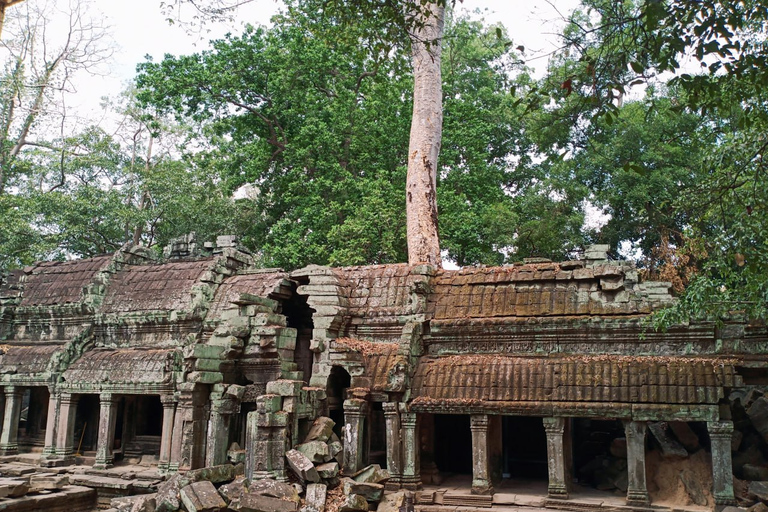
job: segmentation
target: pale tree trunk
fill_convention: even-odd
[[[445,5],[431,2],[421,8],[420,22],[411,35],[414,84],[413,113],[410,137],[406,189],[406,205],[408,256],[410,264],[428,263],[437,267],[441,267],[436,195],[436,177],[438,157],[441,145],[443,115],[442,108],[441,57],[441,41],[443,30]]]

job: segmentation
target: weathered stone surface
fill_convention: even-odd
[[[239,501],[235,504],[230,505],[231,509],[242,512],[296,512],[298,508],[298,503],[268,496],[250,493],[246,493],[241,496]]]
[[[231,464],[222,464],[220,465],[207,467],[187,472],[186,477],[190,482],[207,481],[214,483],[221,483],[233,480],[235,473],[235,467]]]
[[[217,491],[213,484],[208,481],[197,481],[182,488],[180,492],[181,501],[188,512],[218,512],[227,507],[227,505]]]
[[[377,512],[399,512],[403,506],[405,502],[405,491],[399,491],[395,493],[384,494],[382,501],[379,504],[377,508]]]
[[[57,490],[61,489],[69,484],[69,478],[65,475],[34,474],[30,478],[30,492],[38,492],[42,490]]]
[[[745,480],[754,481],[768,481],[768,467],[760,465],[750,464],[744,464],[742,469],[743,475]]]
[[[270,479],[263,479],[251,483],[248,489],[248,493],[261,495],[299,503],[300,499],[298,491],[293,485]]]
[[[143,495],[138,495],[134,496],[123,496],[110,499],[110,506],[119,512],[132,512],[135,503],[143,499]]]
[[[367,500],[363,497],[358,495],[347,495],[341,505],[340,504],[339,512],[350,512],[357,511],[368,512],[368,504]]]
[[[327,444],[322,441],[311,441],[303,444],[296,445],[295,449],[304,455],[314,464],[321,464],[330,460],[331,458],[330,452]]]
[[[149,494],[147,495],[139,495],[139,499],[134,502],[130,512],[156,512],[156,498],[155,494]]]
[[[243,493],[248,491],[246,478],[242,476],[236,478],[230,483],[222,485],[218,490],[224,499],[228,504],[233,501],[237,501]]]
[[[648,429],[660,448],[662,457],[666,459],[683,459],[688,457],[688,452],[670,433],[667,422],[654,422],[648,424]]]
[[[754,481],[749,484],[748,489],[748,495],[764,503],[768,503],[768,481]]]
[[[356,482],[375,483],[384,483],[392,477],[387,470],[381,468],[381,466],[377,464],[373,464],[366,467],[361,470],[354,475],[353,478]]]
[[[762,436],[765,441],[768,442],[768,398],[762,395],[757,398],[754,401],[747,410],[747,414],[752,424],[755,428]]]
[[[318,466],[317,464],[316,469],[321,479],[330,479],[338,476],[339,472],[339,464],[336,462],[329,462]]]
[[[768,512],[768,505],[765,504],[761,502],[759,502],[754,505],[748,508],[747,511],[750,512]]]
[[[292,449],[285,454],[289,467],[294,473],[303,483],[312,482],[316,483],[320,481],[319,475],[312,462],[304,455],[300,452],[294,449]]]
[[[317,512],[324,512],[327,494],[327,487],[323,484],[308,484],[306,492],[306,506]]]
[[[687,422],[668,422],[668,426],[676,438],[689,453],[694,453],[700,449],[700,444],[698,436],[691,428]]]
[[[177,473],[167,480],[159,485],[156,500],[156,512],[174,512],[180,509],[180,488],[190,483],[185,476]]]
[[[680,478],[687,493],[693,503],[700,506],[707,506],[708,502],[705,491],[696,475],[691,470],[683,470],[680,474]]]
[[[385,486],[382,484],[366,482],[358,482],[349,478],[343,478],[342,481],[343,491],[345,495],[356,495],[363,496],[368,502],[377,502],[381,500]]]
[[[4,497],[17,498],[26,495],[30,489],[29,480],[26,478],[0,478],[0,497]]]
[[[333,433],[333,427],[335,426],[335,422],[330,418],[322,416],[315,419],[304,441],[306,443],[312,441],[318,441],[327,442],[330,440]]]

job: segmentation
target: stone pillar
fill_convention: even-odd
[[[732,421],[715,421],[707,423],[711,444],[713,478],[713,496],[715,501],[715,505],[736,505],[733,486],[731,441],[733,430],[733,425]]]
[[[402,444],[400,418],[397,402],[386,402],[381,405],[384,411],[386,428],[386,445],[387,469],[391,476],[387,483],[387,488],[396,489],[400,487],[402,472]]]
[[[472,438],[472,453],[473,465],[472,494],[492,494],[493,490],[490,475],[488,444],[488,434],[489,420],[488,415],[470,415],[470,426]]]
[[[61,393],[60,398],[59,416],[58,425],[56,431],[56,456],[62,458],[71,458],[74,453],[74,437],[75,419],[77,404],[80,396],[69,393]]]
[[[179,395],[173,429],[170,471],[196,469],[205,465],[205,454],[207,427],[206,405],[208,401],[208,394],[203,386],[198,386],[194,383],[182,383],[178,385]]]
[[[343,404],[344,424],[342,431],[343,437],[343,446],[344,450],[343,465],[344,473],[349,475],[356,472],[364,467],[364,449],[363,442],[364,438],[365,418],[367,414],[367,404],[363,399],[346,399]]]
[[[176,409],[176,398],[171,394],[169,395],[161,395],[161,401],[163,409],[163,418],[158,469],[165,472],[169,471],[171,462],[173,431]]]
[[[566,435],[566,427],[567,419],[559,417],[544,417],[543,422],[547,440],[548,470],[549,479],[548,488],[548,497],[558,499],[569,499],[570,479],[568,463],[569,458],[567,453],[570,447],[570,443],[565,439]]]
[[[211,408],[208,425],[208,433],[206,447],[206,452],[205,465],[209,467],[222,464],[227,461],[227,455],[230,425],[230,420],[231,416],[239,411],[239,404],[231,400],[223,398],[214,398],[212,392],[211,401]]]
[[[407,410],[406,404],[400,404],[402,432],[403,465],[402,474],[402,487],[411,490],[420,490],[422,487],[420,472],[420,443],[418,433],[418,417],[416,413]]]
[[[638,421],[625,421],[624,423],[627,446],[628,479],[627,504],[633,506],[649,505],[650,501],[646,483],[645,444],[647,428],[647,423]]]
[[[113,458],[113,451],[117,406],[116,408],[117,400],[111,393],[102,393],[99,398],[100,402],[100,409],[97,447],[94,468],[101,469],[105,469],[112,466]]]
[[[278,395],[262,395],[256,398],[256,411],[248,412],[247,419],[246,446],[246,474],[250,480],[269,478],[285,482],[289,481],[285,459],[285,452],[289,448],[287,429],[290,414],[281,410],[282,404],[282,398]]]
[[[60,394],[54,393],[51,389],[49,399],[48,413],[46,425],[45,442],[41,459],[47,459],[56,455],[56,433],[57,429],[60,405]]]
[[[18,431],[21,409],[21,404],[24,390],[15,386],[7,386],[4,388],[5,402],[5,410],[3,419],[2,432],[0,435],[0,455],[10,455],[18,452]]]

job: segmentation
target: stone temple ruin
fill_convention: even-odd
[[[343,268],[312,266],[292,272],[255,268],[253,257],[227,236],[213,244],[197,245],[191,238],[178,241],[157,261],[148,250],[128,245],[114,254],[76,261],[41,263],[9,274],[0,281],[0,371],[2,426],[0,441],[0,510],[88,510],[113,506],[121,510],[241,510],[320,511],[339,488],[340,510],[366,510],[382,499],[380,490],[408,489],[406,506],[433,512],[521,504],[578,509],[607,507],[594,496],[621,497],[615,508],[722,506],[768,498],[768,407],[767,334],[765,326],[732,320],[720,326],[701,321],[660,333],[647,328],[647,314],[673,300],[668,282],[642,282],[633,264],[606,260],[606,246],[589,247],[581,260],[555,263],[540,259],[498,268],[470,268],[454,271],[401,264]],[[131,464],[146,468],[151,476],[110,474],[110,468]],[[260,481],[272,482],[257,504],[245,502]],[[128,508],[111,498],[133,495],[155,496],[155,501],[131,501]],[[286,482],[300,483],[304,497],[287,498]],[[536,485],[541,485],[537,501],[514,501]]]

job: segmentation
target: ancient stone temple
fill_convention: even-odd
[[[642,282],[634,265],[606,259],[606,247],[589,248],[581,259],[556,264],[543,259],[497,268],[439,270],[428,266],[393,265],[341,268],[313,266],[291,272],[256,268],[252,255],[238,248],[231,236],[199,246],[191,238],[177,241],[161,257],[129,244],[115,254],[68,262],[42,263],[11,273],[0,280],[0,451],[4,455],[39,453],[39,464],[46,468],[87,461],[99,469],[128,461],[147,461],[167,474],[243,459],[248,479],[270,478],[287,482],[292,461],[285,456],[293,447],[302,444],[317,417],[331,417],[343,474],[354,474],[373,462],[389,471],[388,489],[436,489],[419,495],[419,504],[443,504],[438,484],[453,475],[465,475],[476,506],[491,506],[495,489],[519,478],[541,479],[549,499],[569,501],[577,483],[624,492],[628,505],[648,505],[650,465],[676,456],[683,468],[675,478],[684,480],[688,454],[699,451],[706,465],[709,505],[734,504],[732,452],[738,453],[733,420],[744,421],[745,409],[763,399],[753,391],[768,382],[766,327],[733,320],[722,324],[695,322],[665,332],[650,330],[645,318],[655,309],[672,301],[668,283]],[[742,417],[733,419],[733,396],[739,396]],[[614,471],[612,485],[605,486],[606,474]]]

